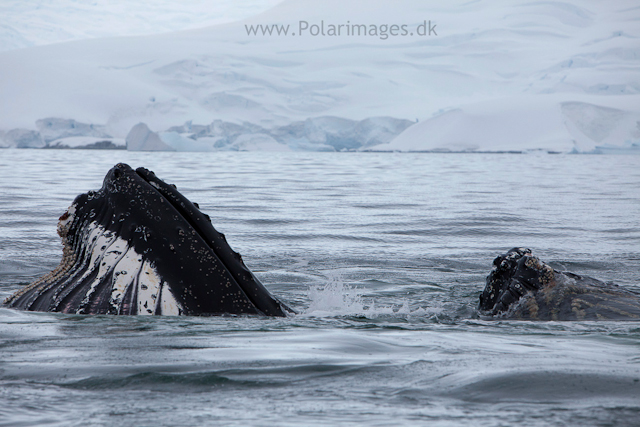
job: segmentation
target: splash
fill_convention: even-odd
[[[424,315],[426,312],[422,307],[412,311],[408,301],[403,301],[401,305],[394,304],[388,305],[382,305],[375,302],[375,300],[363,297],[364,289],[359,288],[345,284],[339,274],[333,274],[329,276],[329,281],[326,285],[310,287],[308,294],[310,302],[308,309],[302,314],[307,316],[318,317],[347,316],[361,316],[372,319],[382,316],[405,317],[417,315]]]
[[[310,302],[309,306],[304,314],[319,317],[341,315],[363,315],[371,309],[366,307],[362,295],[362,290],[345,284],[341,279],[339,275],[330,276],[330,282],[324,286],[310,287],[308,295]]]

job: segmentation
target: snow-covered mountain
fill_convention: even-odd
[[[93,39],[0,52],[0,126],[6,145],[38,146],[46,143],[37,120],[73,120],[123,140],[140,121],[159,134],[165,144],[192,148],[184,138],[228,150],[239,139],[236,149],[284,146],[288,149],[338,149],[340,138],[351,141],[343,149],[486,151],[534,150],[588,152],[616,149],[635,150],[640,143],[640,7],[632,1],[567,0],[563,2],[487,0],[469,1],[400,0],[395,2],[286,0],[266,12],[243,21],[194,30],[148,36]],[[245,130],[223,144],[216,132],[216,122],[239,126]],[[384,134],[386,139],[364,138],[355,124],[370,118],[371,134]],[[421,120],[392,140],[394,132],[399,133],[416,119]],[[203,134],[193,133],[193,126],[209,129]],[[404,119],[389,128],[391,118]]]
[[[0,3],[0,51],[90,38],[156,34],[203,27],[241,20],[269,9],[283,0],[192,0],[186,1],[164,0],[3,0]]]

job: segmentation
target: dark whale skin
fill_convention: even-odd
[[[493,268],[486,280],[486,286],[480,297],[478,308],[481,314],[494,318],[532,320],[640,320],[640,295],[610,283],[605,283],[596,279],[567,272],[557,271],[534,256],[528,248],[513,248],[506,253],[497,257],[493,263]]]
[[[208,217],[172,186],[159,179],[149,170],[140,168],[135,171],[127,165],[119,163],[108,172],[100,190],[79,195],[68,210],[60,219],[58,230],[63,242],[63,259],[55,270],[17,292],[5,301],[6,306],[24,310],[87,314],[126,314],[239,315],[285,316],[290,309],[273,297],[245,265],[240,255],[231,249],[223,235],[214,229]]]

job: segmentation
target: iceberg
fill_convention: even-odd
[[[267,134],[245,134],[238,137],[229,147],[231,150],[244,151],[258,151],[281,152],[292,151],[290,147],[277,141]]]
[[[275,139],[298,149],[316,151],[352,151],[389,142],[414,122],[407,120],[390,117],[372,117],[360,121],[330,116],[322,116],[299,121],[273,129],[270,133]]]
[[[6,147],[27,148],[41,148],[45,146],[45,144],[40,133],[32,130],[17,128],[19,129],[13,129],[7,132],[2,135],[3,144],[2,145]]]
[[[158,135],[161,141],[167,145],[171,149],[176,151],[199,152],[214,151],[211,145],[204,142],[185,137],[176,132],[172,131],[173,132],[160,132]]]
[[[76,120],[51,117],[35,121],[36,126],[45,143],[47,143],[58,139],[77,136],[83,136],[103,138],[112,138],[106,131],[104,126],[90,124],[77,122]]]
[[[337,151],[356,150],[366,147],[388,142],[413,123],[409,121],[387,117],[376,117],[358,121],[335,117],[323,116],[295,122],[282,126],[267,128],[248,122],[238,124],[215,119],[210,125],[201,125],[188,121],[181,125],[171,127],[166,131],[152,132],[146,124],[140,123],[134,126],[127,137],[127,148],[132,151],[282,151]]]
[[[156,132],[151,131],[147,125],[143,123],[139,123],[132,128],[128,134],[125,141],[126,141],[127,150],[132,151],[175,151],[174,148],[162,141],[162,140]]]

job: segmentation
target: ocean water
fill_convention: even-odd
[[[269,290],[300,313],[289,318],[215,317],[211,318],[82,316],[23,312],[0,307],[0,425],[23,426],[363,425],[506,426],[586,425],[619,426],[640,424],[640,322],[542,322],[486,320],[474,310],[494,257],[514,246],[525,246],[554,267],[596,277],[640,292],[640,156],[475,154],[266,153],[133,153],[117,151],[0,150],[0,295],[1,299],[58,265],[62,247],[55,231],[57,220],[77,194],[99,188],[106,171],[119,161],[149,168],[198,204]]]

